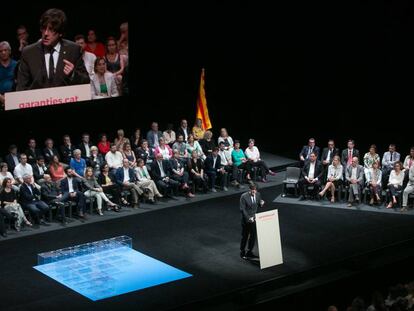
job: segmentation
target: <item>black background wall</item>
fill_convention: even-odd
[[[320,145],[325,145],[328,138],[335,138],[342,149],[349,137],[354,138],[360,150],[366,152],[370,143],[376,143],[382,153],[390,142],[396,143],[404,156],[412,144],[413,88],[413,11],[408,2],[362,1],[347,3],[306,4],[269,4],[233,2],[221,3],[217,2],[187,5],[140,3],[138,9],[131,10],[128,5],[76,4],[58,5],[68,14],[69,24],[68,38],[79,32],[85,33],[90,26],[100,29],[103,35],[118,35],[119,24],[128,19],[130,24],[131,96],[95,102],[20,111],[3,112],[1,116],[1,153],[5,153],[8,145],[14,141],[23,147],[28,136],[35,136],[39,143],[49,136],[57,140],[68,131],[75,141],[84,130],[95,136],[103,131],[113,135],[117,128],[124,128],[130,135],[136,126],[146,130],[152,120],[159,120],[162,129],[171,120],[177,127],[180,119],[185,116],[191,125],[195,116],[195,106],[201,66],[206,68],[206,93],[215,135],[221,127],[227,127],[233,138],[241,138],[245,144],[248,138],[255,137],[262,150],[296,156],[300,148],[311,136],[316,138]],[[40,14],[51,5],[42,3],[7,13],[0,39],[14,40],[15,29],[18,24],[27,24],[34,35],[38,30],[37,24]]]

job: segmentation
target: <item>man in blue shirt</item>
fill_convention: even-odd
[[[14,75],[17,62],[11,58],[11,49],[10,44],[6,41],[2,41],[4,42],[0,42],[0,103],[3,107],[4,103],[4,93],[9,92],[14,90],[15,80]]]

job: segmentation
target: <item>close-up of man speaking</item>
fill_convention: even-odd
[[[41,39],[35,43],[28,46],[23,49],[21,59],[17,73],[17,91],[72,85],[79,84],[86,84],[90,82],[89,77],[83,62],[80,47],[75,43],[63,38],[67,21],[65,13],[58,9],[49,9],[41,16],[40,21]]]

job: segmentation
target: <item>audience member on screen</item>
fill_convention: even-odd
[[[86,46],[86,44],[85,37],[81,34],[75,36],[75,42],[80,46],[82,54],[82,58],[84,62],[85,67],[91,79],[91,81],[95,73],[94,70],[94,66],[96,58],[96,55],[92,53],[85,50]]]
[[[154,150],[155,148],[159,146],[159,138],[161,138],[163,134],[161,131],[159,131],[158,123],[156,122],[152,122],[150,131],[148,131],[146,138],[148,142],[148,146],[152,149]]]
[[[42,88],[47,87],[53,87],[89,83],[90,79],[83,62],[81,49],[78,45],[71,41],[63,39],[67,21],[65,13],[58,9],[49,9],[42,15],[40,20],[41,40],[24,48],[17,73],[17,91]]]
[[[350,165],[346,169],[346,179],[349,185],[349,190],[348,207],[351,207],[354,201],[360,202],[361,197],[361,193],[364,181],[364,170],[363,166],[359,165],[359,160],[357,156],[353,157]]]
[[[128,49],[128,22],[127,22],[120,24],[120,31],[121,35],[117,43],[119,53],[125,57],[125,65],[129,64],[128,63],[129,54]]]
[[[117,45],[114,37],[109,37],[106,44],[106,52],[105,59],[107,67],[107,70],[113,74],[119,90],[121,89],[121,85],[124,71],[125,67],[125,61],[124,56],[123,56],[118,52]]]
[[[73,156],[73,152],[76,148],[75,147],[71,142],[71,140],[70,136],[66,134],[66,135],[63,136],[63,145],[60,146],[60,153],[62,157],[62,161],[67,164],[69,164],[70,161]]]
[[[104,58],[98,57],[95,62],[94,68],[95,74],[91,81],[91,91],[92,99],[99,99],[109,97],[115,97],[119,96],[118,89],[114,77],[114,75],[106,70],[106,63]]]
[[[98,146],[99,152],[105,156],[110,150],[110,146],[111,144],[109,140],[108,142],[107,136],[105,133],[101,133],[103,134],[100,134],[100,139],[98,143]]]
[[[0,44],[0,105],[3,106],[5,101],[4,93],[14,91],[15,84],[14,75],[17,62],[11,58],[11,49],[10,44],[6,41],[2,41]]]
[[[176,133],[177,137],[179,135],[183,135],[184,141],[185,142],[187,142],[188,136],[189,135],[191,134],[189,129],[188,128],[188,123],[186,119],[182,119],[180,125],[181,126],[177,129]]]
[[[410,154],[406,156],[405,160],[404,161],[403,167],[407,172],[414,164],[414,147],[411,147],[410,150]]]
[[[97,58],[101,58],[105,56],[105,47],[101,42],[97,42],[97,38],[95,30],[91,29],[88,31],[88,35],[87,37],[88,41],[85,50],[96,55]]]
[[[327,191],[330,191],[331,195],[331,200],[330,198],[331,203],[335,203],[335,192],[338,187],[342,184],[343,176],[343,168],[340,162],[340,158],[338,155],[334,155],[332,160],[332,164],[329,165],[327,175],[326,182],[325,186],[321,192],[319,192],[319,196],[323,197]]]
[[[407,185],[403,192],[403,198],[402,207],[402,211],[406,211],[407,209],[408,198],[409,194],[410,194],[414,193],[414,165],[410,167],[409,172],[409,177]]]
[[[14,45],[15,48],[13,50],[13,55],[16,60],[20,60],[21,54],[24,48],[28,45],[29,45],[29,34],[25,25],[20,25],[16,30],[17,45]]]
[[[176,139],[176,134],[173,129],[173,125],[174,124],[171,123],[167,124],[167,128],[163,133],[163,137],[165,141],[165,143],[169,145],[171,148],[174,143],[175,143]]]
[[[378,203],[381,201],[380,197],[382,185],[382,172],[379,167],[379,161],[372,163],[371,168],[365,171],[366,183],[370,190],[370,205],[373,205],[375,201]]]
[[[141,144],[141,138],[142,140],[141,134],[141,130],[140,128],[136,128],[133,135],[132,136],[130,140],[132,150],[135,152],[140,146]]]
[[[37,159],[39,156],[43,156],[42,151],[38,148],[37,147],[36,141],[34,138],[30,138],[28,142],[28,147],[25,152],[28,158],[28,163],[30,163],[32,165],[36,163]]]
[[[378,162],[380,162],[380,158],[376,151],[377,150],[376,145],[375,146],[374,144],[370,146],[369,150],[370,151],[365,154],[363,159],[364,161],[364,165],[365,171],[370,170],[368,169],[372,168],[373,163]]]
[[[389,205],[388,203],[387,208],[392,208],[396,203],[397,205],[397,200],[398,192],[402,190],[403,183],[405,175],[403,171],[402,170],[402,162],[398,161],[394,163],[394,168],[390,173],[388,184],[388,191],[389,189],[388,197]]]
[[[45,147],[43,150],[43,154],[47,164],[49,164],[51,161],[53,156],[56,155],[59,157],[59,155],[58,150],[54,147],[54,143],[52,139],[48,138],[45,142]]]

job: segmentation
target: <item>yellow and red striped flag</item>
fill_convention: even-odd
[[[212,126],[209,115],[207,106],[207,102],[205,94],[205,71],[203,67],[201,74],[200,83],[197,101],[197,107],[196,118],[198,118],[202,120],[202,126],[203,130],[207,130],[212,128]]]

